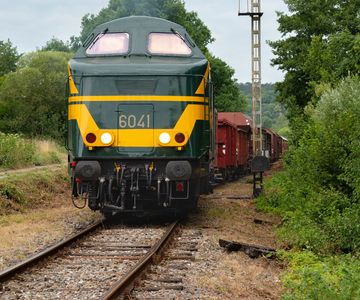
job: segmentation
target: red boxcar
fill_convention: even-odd
[[[217,153],[215,157],[214,167],[215,173],[215,179],[223,181],[224,180],[235,179],[240,175],[246,173],[249,169],[250,162],[252,158],[252,121],[250,117],[240,112],[218,112],[218,121],[217,136],[216,140],[217,144]],[[274,162],[280,158],[287,145],[287,141],[270,129],[266,128],[262,128],[263,142],[263,154],[272,162]]]
[[[217,135],[216,139],[217,143],[217,155],[215,163],[215,173],[216,179],[221,180],[227,180],[233,177],[236,172],[237,164],[237,129],[235,125],[230,122],[219,117],[218,120]]]
[[[251,137],[251,128],[248,126],[237,126],[238,135],[238,145],[237,150],[238,148],[237,159],[238,169],[241,174],[243,174],[247,172],[249,167],[249,163],[251,158],[251,152],[250,152],[252,148]]]
[[[267,128],[262,128],[263,149],[263,155],[269,159],[271,160],[271,154],[273,150],[273,135],[272,131]]]
[[[217,153],[214,165],[215,169],[215,178],[219,181],[233,179],[237,178],[248,171],[251,151],[251,130],[249,118],[243,114],[235,112],[237,113],[218,113],[217,144]]]
[[[281,136],[282,140],[282,154],[284,154],[288,149],[288,140],[286,138],[282,137]]]
[[[241,136],[241,145],[239,148],[239,157],[240,165],[246,164],[246,168],[252,156],[252,143],[251,136],[252,132],[251,127],[252,119],[248,116],[241,112],[219,112],[218,115],[219,119],[225,119],[236,125]]]

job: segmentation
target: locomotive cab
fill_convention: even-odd
[[[96,27],[69,63],[68,127],[69,171],[71,175],[73,197],[82,197],[92,210],[100,210],[106,215],[121,212],[144,212],[154,210],[164,210],[185,211],[195,207],[200,193],[207,192],[209,178],[209,165],[211,150],[213,100],[211,90],[209,63],[182,26],[162,19],[147,17],[128,17],[115,20]]]

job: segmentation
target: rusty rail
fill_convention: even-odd
[[[103,224],[103,219],[91,225],[80,232],[72,235],[66,239],[54,245],[19,263],[1,272],[0,273],[0,282],[4,282],[16,274],[22,272],[31,266],[46,258],[62,249],[77,240],[81,238],[87,234],[93,231],[99,227]]]
[[[126,294],[130,293],[131,289],[132,289],[137,278],[139,278],[146,269],[149,266],[156,261],[156,260],[161,254],[168,243],[178,224],[178,221],[175,221],[168,227],[165,233],[162,237],[149,251],[130,271],[112,286],[106,294],[101,298],[104,300],[114,299],[121,296],[125,297]]]

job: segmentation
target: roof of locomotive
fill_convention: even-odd
[[[79,73],[95,75],[114,74],[166,74],[170,73],[175,75],[178,74],[203,74],[207,63],[206,58],[190,37],[185,28],[178,24],[163,19],[144,16],[132,16],[114,20],[100,25],[95,28],[70,62],[71,68],[74,75]],[[178,35],[191,50],[191,54],[187,55],[165,55],[151,54],[147,51],[148,47],[148,37],[150,33],[172,33]],[[86,53],[87,48],[101,35],[109,33],[127,33],[129,36],[129,48],[127,53],[123,54],[99,55],[90,55]]]
[[[116,57],[123,57],[142,56],[147,57],[168,59],[170,58],[174,59],[179,57],[187,59],[204,59],[205,57],[200,50],[192,40],[185,28],[180,25],[167,20],[153,17],[143,16],[132,16],[128,17],[120,18],[97,26],[90,34],[82,46],[77,52],[74,57],[74,59],[85,58],[90,59]],[[171,33],[179,35],[182,40],[191,48],[191,54],[186,56],[182,55],[164,55],[150,54],[148,50],[148,37],[150,33]],[[129,34],[130,40],[129,50],[125,54],[97,55],[90,55],[86,53],[87,48],[101,35],[112,33],[125,33]]]

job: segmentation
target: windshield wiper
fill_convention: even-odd
[[[97,36],[91,44],[88,49],[91,49],[96,43],[99,39],[107,33],[109,29],[107,27],[104,31],[97,35]]]
[[[192,45],[191,45],[189,41],[185,38],[177,31],[173,28],[171,28],[171,31],[179,37],[180,37],[183,42],[187,45],[191,47],[195,47]]]

